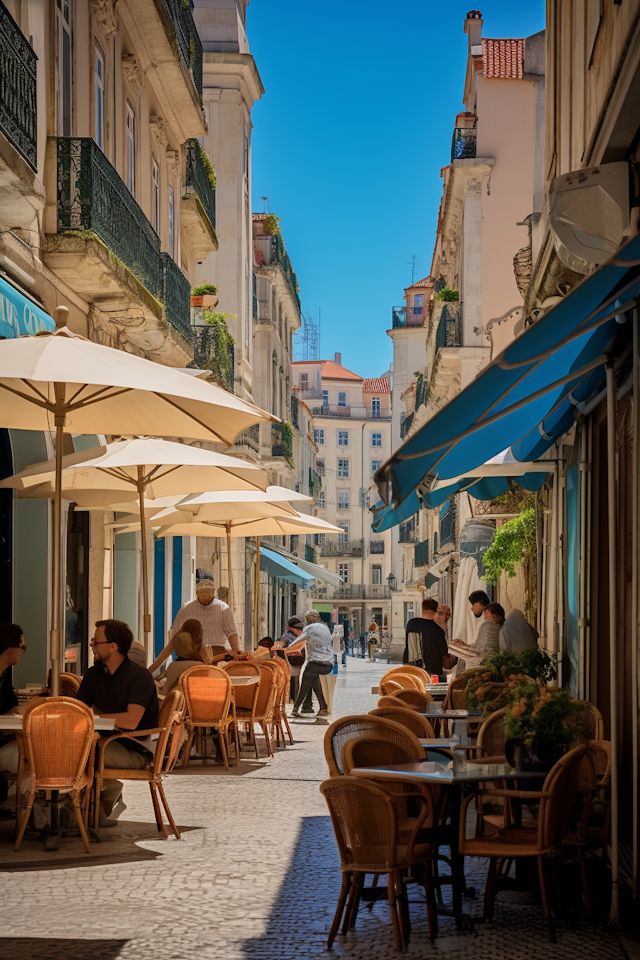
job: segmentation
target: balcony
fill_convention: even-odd
[[[260,451],[260,433],[259,424],[253,424],[238,435],[234,442],[234,447],[243,448],[250,451],[251,455],[258,456]]]
[[[408,308],[405,306],[396,306],[392,308],[392,328],[419,327],[423,327],[424,313],[422,308]]]
[[[37,56],[4,5],[0,2],[0,197],[3,224],[24,229],[31,226],[39,211],[43,209],[45,200],[44,188],[36,176],[37,164],[36,72]]]
[[[366,420],[374,419],[381,421],[387,421],[391,420],[391,413],[386,411],[376,412],[375,416],[364,404],[354,404],[347,406],[325,404],[319,405],[312,404],[311,407],[312,414],[317,417],[321,417],[341,419]]]
[[[298,398],[292,395],[290,399],[291,413],[291,421],[296,430],[299,430],[299,405]]]
[[[376,584],[346,584],[336,587],[321,585],[311,587],[311,595],[314,600],[340,601],[347,600],[390,600],[390,589],[388,585]]]
[[[445,348],[457,348],[462,346],[461,327],[461,312],[459,303],[445,303],[440,318],[438,328],[436,332],[436,349]]]
[[[360,540],[352,540],[340,542],[324,540],[326,541],[318,547],[321,557],[347,557],[358,558],[363,556],[364,541]]]
[[[377,555],[384,554],[385,550],[385,544],[384,540],[371,540],[370,543],[369,551],[371,555]]]
[[[322,487],[322,482],[320,474],[315,471],[311,466],[309,469],[309,495],[316,499],[320,494]]]
[[[322,391],[305,387],[294,387],[296,395],[299,399],[305,400],[323,400]]]
[[[429,561],[429,540],[425,540],[415,544],[414,551],[414,566],[418,567],[427,565]]]
[[[417,543],[418,541],[419,534],[415,520],[411,519],[403,522],[399,524],[399,543],[409,544],[410,543]]]
[[[293,467],[293,436],[291,424],[285,421],[283,423],[277,424],[272,424],[272,457],[285,459]]]
[[[476,128],[455,128],[453,134],[451,152],[451,161],[466,159],[474,159],[476,156],[476,139],[477,133]]]
[[[178,347],[179,354],[172,354],[173,361],[182,360],[182,366],[191,360],[190,287],[187,279],[171,257],[161,251],[159,238],[125,183],[91,138],[57,138],[57,229],[57,233],[47,235],[43,246],[46,264],[77,293],[108,313],[126,315],[129,309],[135,309],[137,323],[123,329],[128,339],[141,349],[154,352],[158,360],[166,359],[166,349]]]
[[[444,545],[455,542],[455,528],[456,512],[454,507],[451,507],[440,520],[440,543],[441,549]]]
[[[300,312],[300,304],[297,279],[280,235],[272,235],[262,234],[255,237],[255,255],[256,263],[267,266],[279,264],[284,275],[285,281],[298,312]]]
[[[117,10],[136,51],[135,59],[137,70],[150,81],[158,101],[159,113],[173,129],[180,132],[180,143],[192,137],[198,138],[206,135],[206,126],[202,107],[203,65],[202,45],[194,21],[190,3],[186,0],[119,0]]]
[[[208,253],[218,249],[218,240],[215,228],[216,218],[214,175],[209,160],[197,140],[192,139],[187,142],[185,150],[185,186],[181,201],[181,229],[185,239],[192,247],[197,259],[203,260]]]
[[[408,432],[413,422],[415,414],[413,412],[407,415],[406,415],[400,426],[401,439],[404,439]]]

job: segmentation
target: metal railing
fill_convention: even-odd
[[[213,230],[216,226],[216,191],[210,180],[208,171],[203,158],[204,150],[196,139],[189,139],[186,145],[186,187],[193,189],[200,202]]]
[[[404,439],[408,432],[414,419],[415,414],[413,412],[407,415],[406,415],[400,427],[401,439]]]
[[[272,457],[282,457],[292,464],[293,458],[293,436],[290,424],[284,423],[272,424]]]
[[[278,262],[283,272],[285,280],[298,311],[300,311],[300,304],[297,278],[284,245],[281,235],[272,235],[262,234],[255,238],[256,249],[264,260],[265,266]]]
[[[417,543],[419,534],[415,520],[412,519],[399,523],[399,543]]]
[[[427,539],[416,544],[414,548],[414,566],[417,567],[427,565],[429,561],[429,542]]]
[[[260,431],[259,424],[253,424],[240,433],[236,438],[234,442],[234,446],[245,446],[251,449],[254,453],[258,454],[260,447]]]
[[[325,542],[319,546],[320,555],[326,557],[362,557],[363,553],[364,543],[362,539],[358,540],[351,540],[342,542],[330,541],[325,540]]]
[[[296,395],[299,399],[307,400],[311,399],[316,400],[321,400],[323,399],[321,391],[317,389],[294,387]]]
[[[291,421],[293,425],[296,429],[299,429],[299,402],[297,397],[291,396],[290,400],[291,410]]]
[[[327,587],[320,585],[312,587],[311,594],[314,599],[341,600],[379,600],[390,599],[390,589],[388,585],[382,584],[343,584],[345,585],[334,587]]]
[[[194,347],[194,357],[193,366],[202,369],[207,369],[211,371],[213,380],[220,386],[229,391],[234,393],[234,373],[235,353],[234,344],[229,342],[222,346],[220,342],[220,332],[216,325],[205,325],[190,327],[190,334]]]
[[[424,313],[422,308],[414,308],[411,310],[405,306],[394,306],[392,309],[392,328],[419,327],[423,327]],[[418,314],[414,310],[419,310]]]
[[[194,20],[190,4],[184,0],[162,0],[163,5],[172,24],[175,32],[179,53],[192,76],[196,89],[201,98],[203,87],[203,47]]]
[[[455,523],[456,515],[455,508],[451,507],[447,513],[440,519],[440,546],[454,542],[455,538]]]
[[[37,169],[37,115],[36,74],[37,56],[26,38],[20,30],[4,4],[0,1],[0,128],[5,136],[9,139],[34,171]]]
[[[453,133],[451,151],[451,161],[462,159],[470,159],[476,157],[476,141],[477,133],[476,128],[455,128]]]
[[[460,303],[446,303],[442,310],[436,334],[436,349],[454,347],[459,347],[462,345],[460,316],[461,318]]]
[[[385,544],[384,540],[371,540],[369,547],[369,551],[371,555],[377,555],[384,554],[385,550]]]
[[[167,252],[161,253],[163,282],[162,299],[165,305],[165,317],[186,339],[192,339],[193,328],[190,322],[190,294],[191,290],[189,281],[173,259]]]

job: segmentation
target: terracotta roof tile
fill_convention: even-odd
[[[390,394],[390,381],[388,377],[378,377],[376,378],[369,378],[364,380],[363,385],[363,393]]]
[[[523,75],[523,68],[525,44],[524,39],[488,39],[482,38],[483,77],[491,78],[522,79]]]
[[[421,280],[417,281],[411,285],[408,289],[417,288],[428,288],[433,287],[433,283],[430,277],[426,277]]]
[[[322,361],[322,377],[328,379],[351,380],[362,382],[363,378],[334,361],[328,360]]]

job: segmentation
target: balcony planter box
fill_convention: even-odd
[[[191,296],[190,301],[191,307],[214,310],[217,305],[219,300],[218,296],[209,294],[210,295]]]

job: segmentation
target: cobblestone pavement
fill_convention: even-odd
[[[11,851],[9,825],[0,822],[0,871],[4,871],[0,901],[0,956],[5,960],[205,960],[287,960],[333,956],[353,960],[374,960],[396,954],[386,903],[362,910],[354,933],[338,938],[330,955],[325,945],[340,886],[339,864],[331,824],[317,785],[326,777],[322,741],[326,726],[305,722],[293,726],[297,742],[270,762],[242,762],[239,772],[221,773],[219,768],[194,765],[167,780],[166,790],[176,821],[184,830],[183,841],[157,839],[149,795],[144,784],[126,784],[125,797],[128,807],[118,828],[103,832],[103,841],[86,856],[78,839],[64,838],[57,853],[47,854],[38,838],[26,838],[18,855]],[[412,935],[408,955],[431,959],[447,953],[474,960],[534,960],[538,957],[589,960],[622,960],[631,956],[611,928],[582,918],[576,931],[563,921],[558,922],[558,946],[549,945],[540,905],[522,895],[502,895],[493,924],[480,926],[476,937],[456,932],[452,921],[443,918],[436,946],[429,944],[425,906],[418,887],[411,895]],[[375,703],[370,691],[387,666],[349,659],[337,682],[333,716],[369,711]],[[485,864],[468,864],[468,881],[482,893]],[[480,902],[469,900],[469,913],[481,913]]]

